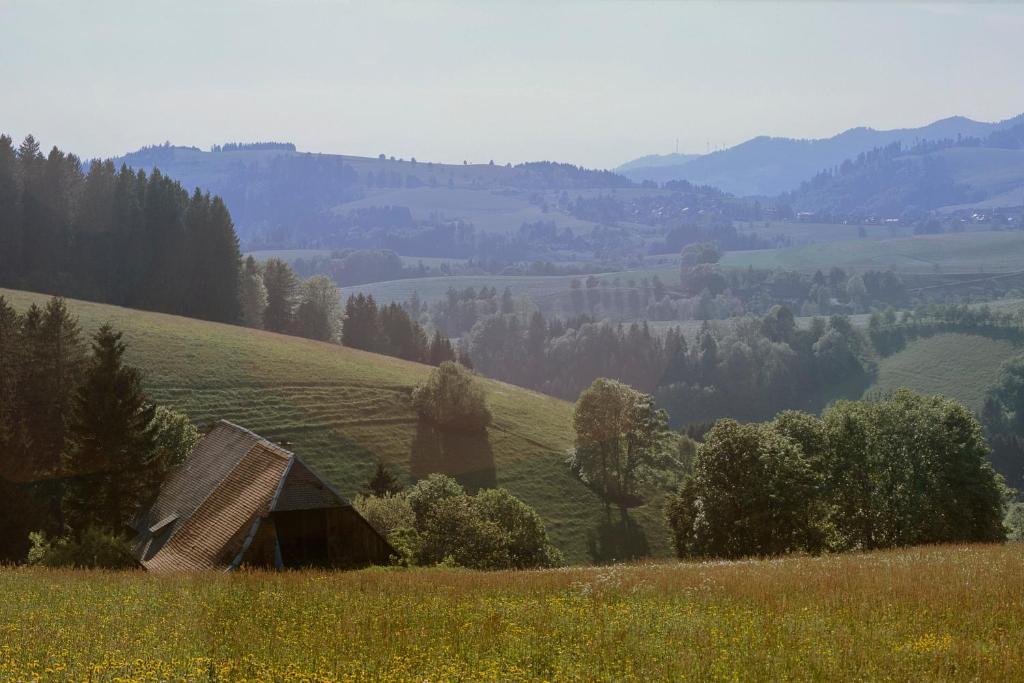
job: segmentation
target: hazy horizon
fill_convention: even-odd
[[[668,4],[503,3],[499,5],[317,2],[182,3],[155,8],[115,2],[76,5],[0,0],[0,15],[9,35],[0,46],[0,74],[8,95],[0,106],[0,131],[20,136],[33,132],[46,147],[56,145],[85,157],[118,155],[164,141],[203,148],[229,141],[277,140],[294,142],[300,150],[369,156],[381,154],[448,162],[503,163],[547,159],[609,169],[638,156],[678,151],[696,153],[733,145],[758,135],[822,139],[852,127],[913,128],[956,114],[983,121],[1003,120],[1024,111],[1018,65],[1024,61],[1024,8],[1013,5],[888,4],[882,22],[877,4],[734,3]]]

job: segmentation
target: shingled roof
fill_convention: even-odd
[[[152,507],[136,521],[135,553],[144,567],[154,571],[193,571],[230,569],[238,565],[262,518],[276,511],[347,507],[351,504],[319,478],[291,452],[233,423],[222,420],[200,440],[185,463],[170,474]]]

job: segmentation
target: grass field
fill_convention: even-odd
[[[865,240],[825,243],[783,249],[729,252],[722,259],[722,266],[793,269],[803,271],[826,270],[834,266],[855,270],[876,269],[892,269],[899,272],[927,273],[940,272],[1004,272],[1024,270],[1024,232],[969,232],[886,240]]]
[[[982,336],[954,333],[947,333],[911,341],[903,350],[879,361],[878,379],[868,392],[893,390],[900,387],[907,387],[916,391],[929,394],[939,393],[957,399],[976,412],[981,409],[985,392],[997,379],[999,367],[1003,362],[1023,353],[1024,349],[1005,340],[994,340]]]
[[[430,367],[333,345],[243,328],[72,300],[69,304],[88,333],[107,321],[124,332],[129,345],[128,360],[145,369],[147,389],[154,400],[186,411],[200,425],[225,417],[272,440],[285,442],[349,496],[358,492],[379,458],[411,477],[421,477],[435,470],[454,474],[469,487],[503,486],[535,508],[545,521],[553,541],[573,563],[623,556],[619,542],[660,555],[668,552],[660,505],[654,503],[630,511],[637,528],[609,525],[598,498],[571,476],[563,463],[572,438],[570,403],[501,383],[486,381],[488,396],[496,421],[485,436],[441,434],[419,423],[409,401],[412,388],[426,378]],[[0,290],[19,309],[45,301],[45,295]]]
[[[293,265],[297,260],[331,256],[331,252],[342,250],[319,249],[271,249],[269,250],[258,250],[247,252],[243,256],[252,256],[257,260],[262,262],[270,258],[277,258]],[[415,267],[421,263],[427,267],[439,267],[444,264],[456,264],[465,263],[466,259],[430,257],[400,256],[404,266]]]
[[[444,569],[311,573],[176,576],[7,569],[0,572],[0,679],[24,681],[193,680],[313,681],[722,680],[733,681],[828,680],[1021,680],[1024,675],[1024,547],[1013,545],[931,547],[857,555],[706,564],[669,563],[584,569],[482,573]]]

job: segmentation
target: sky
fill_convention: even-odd
[[[47,147],[55,145],[85,158],[113,156],[162,141],[204,148],[227,141],[288,140],[304,151],[374,156],[380,153],[440,162],[553,160],[606,169],[647,153],[697,152],[730,146],[760,134],[816,139],[862,124],[880,129],[914,127],[956,114],[991,122],[1024,113],[1024,5],[964,3],[598,2],[360,2],[297,0],[202,1],[0,0],[0,131],[18,139],[31,132]]]

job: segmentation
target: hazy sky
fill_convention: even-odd
[[[368,155],[379,153],[437,161],[518,161],[550,159],[606,168],[643,154],[672,152],[678,137],[680,151],[701,152],[761,134],[822,138],[856,125],[887,128],[916,126],[957,113],[981,120],[999,120],[1024,111],[1024,5],[797,3],[452,2],[434,3],[149,1],[139,2],[0,0],[0,131],[20,137],[31,131],[47,146],[56,145],[85,157],[114,155],[164,140],[203,147],[224,141],[288,140],[303,150]]]

